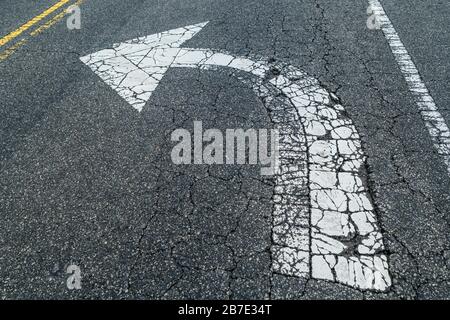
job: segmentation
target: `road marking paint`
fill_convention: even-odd
[[[252,88],[261,101],[280,136],[279,150],[280,160],[275,179],[272,237],[273,272],[293,276],[320,279],[337,282],[362,289],[385,291],[391,284],[382,237],[367,188],[364,184],[366,174],[364,167],[365,159],[357,130],[336,98],[321,87],[318,81],[296,68],[286,64],[246,57],[235,56],[226,52],[207,49],[179,48],[183,43],[202,30],[206,23],[202,23],[131,40],[80,58],[87,65],[137,111],[141,112],[167,70],[172,67],[212,70],[228,70],[237,78]]]
[[[30,20],[17,29],[0,39],[0,46],[2,46],[17,37],[21,34],[46,17],[67,3],[72,0],[62,0],[57,3],[40,14]]]
[[[35,30],[30,33],[31,36],[35,36],[50,28],[52,26],[58,22],[66,16],[69,13],[65,10],[63,10],[51,19],[44,24],[39,27]],[[82,4],[85,0],[78,0],[73,4],[78,6]]]
[[[42,25],[37,28],[31,32],[30,32],[29,36],[33,37],[38,35],[45,31],[55,24],[63,19],[68,13],[65,9]],[[19,48],[25,44],[26,44],[28,40],[27,37],[25,37],[10,47],[6,49],[2,52],[0,52],[0,62],[4,61],[5,60],[10,56]],[[73,4],[76,5],[80,5],[86,0],[78,0]]]
[[[0,62],[6,59],[16,51],[16,50],[27,42],[27,39],[22,39],[16,43],[2,52],[0,52]]]
[[[450,176],[450,130],[434,101],[420,75],[411,57],[402,42],[394,27],[381,4],[378,0],[369,0],[369,3],[386,38],[397,63],[407,83],[417,105],[418,105],[421,116],[431,136],[435,147],[442,158],[447,168],[448,173]]]

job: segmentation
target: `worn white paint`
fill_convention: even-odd
[[[434,101],[420,75],[411,57],[402,42],[394,27],[381,4],[378,0],[369,0],[373,12],[388,42],[397,63],[406,81],[418,107],[422,118],[433,140],[434,145],[445,164],[449,175],[450,175],[450,131],[444,119],[440,113]]]
[[[272,243],[273,272],[300,277],[310,277],[338,282],[363,289],[386,290],[391,284],[385,255],[381,253],[384,247],[371,202],[361,176],[365,158],[362,152],[358,133],[352,122],[345,114],[343,106],[333,102],[329,93],[321,87],[317,81],[294,67],[246,57],[237,57],[228,53],[207,49],[180,48],[181,44],[192,37],[204,27],[202,23],[128,41],[81,58],[89,67],[124,98],[136,110],[141,111],[169,67],[210,69],[227,68],[239,79],[250,86],[261,99],[280,135],[280,162],[275,179]]]

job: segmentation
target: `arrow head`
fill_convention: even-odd
[[[116,44],[111,48],[102,50],[80,58],[81,61],[87,65],[133,107],[140,112],[149,99],[167,70],[174,61],[180,50],[180,46],[186,41],[190,39],[203,29],[209,22],[205,22],[134,39],[121,43]]]

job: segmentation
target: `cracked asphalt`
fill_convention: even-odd
[[[368,0],[228,1],[85,0],[81,5],[81,30],[68,30],[64,19],[32,38],[0,64],[0,297],[6,299],[450,299],[450,178],[382,32],[366,28]],[[210,23],[180,47],[211,49],[241,57],[258,58],[271,64],[272,81],[287,64],[303,71],[336,101],[323,103],[328,114],[338,109],[358,143],[354,174],[370,204],[363,209],[374,222],[371,233],[378,244],[359,249],[366,236],[358,225],[351,209],[342,210],[340,220],[353,221],[343,234],[327,234],[355,251],[332,252],[313,248],[316,239],[309,228],[325,233],[329,227],[321,227],[326,211],[321,202],[310,197],[304,205],[309,216],[320,210],[319,223],[308,216],[309,242],[296,245],[298,250],[309,254],[296,270],[274,267],[276,246],[294,246],[279,235],[274,223],[280,179],[260,175],[260,165],[173,165],[171,133],[178,128],[192,129],[193,121],[202,120],[204,128],[273,128],[279,125],[269,103],[254,93],[254,80],[237,81],[235,71],[180,68],[169,68],[140,113],[79,59],[128,40],[206,21]],[[443,0],[432,1],[381,1],[446,122],[450,124],[449,95],[450,4]],[[366,287],[341,276],[338,260],[365,255],[385,257],[389,277],[382,286]],[[2,1],[1,5],[0,38],[58,1]],[[326,134],[315,133],[317,139],[305,138],[308,193],[313,195],[314,143],[329,141],[335,127],[331,124]],[[66,268],[73,263],[81,268],[82,290],[68,290]],[[327,259],[328,267],[320,267],[314,257]],[[283,91],[276,99],[294,99]],[[281,120],[291,123],[296,115]],[[306,134],[309,126],[303,122]]]

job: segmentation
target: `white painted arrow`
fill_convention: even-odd
[[[200,31],[208,23],[202,23],[128,41],[81,58],[86,64],[132,106],[140,112],[155,90],[168,68],[175,67],[208,69],[229,68],[236,77],[251,87],[261,99],[272,121],[280,133],[280,165],[275,181],[272,240],[273,271],[281,274],[334,281],[362,289],[385,290],[391,285],[382,237],[365,183],[364,157],[357,130],[335,97],[322,88],[317,81],[296,68],[285,64],[234,56],[228,53],[205,49],[179,48],[183,43]]]
[[[158,85],[164,74],[167,70],[174,62],[175,58],[180,52],[180,45],[191,38],[203,28],[208,22],[203,23],[176,29],[152,35],[135,39],[114,45],[112,49],[106,49],[81,58],[82,61],[87,64],[109,85],[137,110],[140,112]]]

